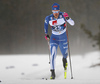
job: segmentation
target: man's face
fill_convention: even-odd
[[[55,18],[58,18],[59,14],[59,10],[52,10],[53,14]]]

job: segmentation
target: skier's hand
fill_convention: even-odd
[[[65,11],[63,15],[65,17],[69,17],[67,13]]]
[[[45,34],[45,39],[48,40],[50,39],[50,36],[47,34]]]
[[[64,19],[69,19],[69,17],[67,13],[65,12],[64,11],[63,16],[66,18]]]

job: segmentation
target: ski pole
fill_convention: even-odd
[[[69,55],[70,65],[71,75],[71,79],[73,79],[72,67],[71,60],[70,51],[69,44],[68,42],[68,47]]]
[[[47,40],[48,45],[49,55],[49,65],[50,63],[50,41],[49,43],[50,39]]]
[[[68,47],[69,59],[70,65],[71,75],[71,79],[73,79],[72,67],[71,60],[70,50],[69,43],[68,33],[67,22],[66,23],[66,29],[67,37]]]

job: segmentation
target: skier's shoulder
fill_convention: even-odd
[[[59,17],[62,18],[64,18],[63,15],[64,12],[59,11],[61,12],[59,12]]]
[[[64,12],[59,11],[61,12],[58,13],[63,15]]]
[[[53,14],[49,14],[51,15],[46,16],[46,19],[50,20],[50,17],[53,17]]]
[[[59,15],[63,15],[64,12],[61,12],[60,10]]]

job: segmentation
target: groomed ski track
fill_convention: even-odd
[[[97,66],[93,67],[93,65],[98,64],[100,63],[100,53],[98,52],[91,52],[93,53],[88,53],[83,56],[80,55],[72,56],[72,67],[74,79],[71,79],[70,71],[70,67],[68,64],[67,78],[68,79],[64,79],[64,73],[62,63],[62,56],[57,56],[56,59],[56,78],[55,80],[51,80],[49,79],[50,75],[50,69],[49,71],[50,66],[48,62],[49,62],[49,58],[48,55],[1,55],[0,58],[0,76],[1,84],[100,84],[100,66]],[[47,78],[49,80],[41,79],[43,78]],[[69,58],[66,59],[68,59],[68,63],[69,63]]]

